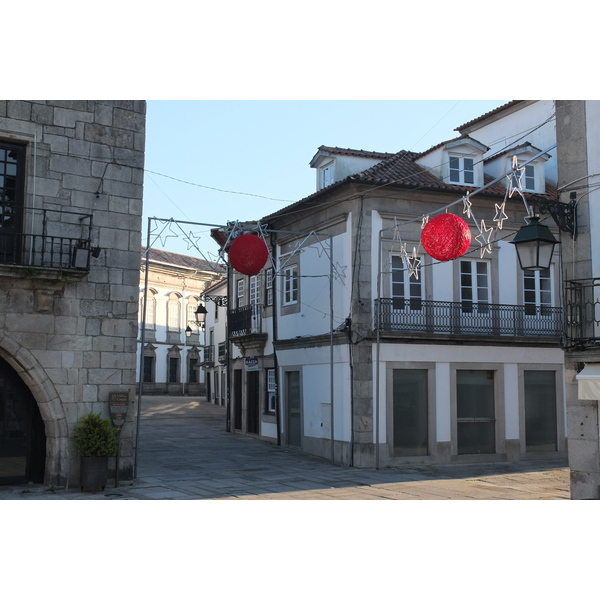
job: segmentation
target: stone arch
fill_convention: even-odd
[[[67,485],[67,475],[69,467],[69,431],[65,412],[58,392],[42,366],[32,353],[21,344],[4,332],[0,332],[0,355],[15,371],[27,386],[31,392],[37,404],[44,424],[46,436],[46,461],[44,481],[48,485]]]

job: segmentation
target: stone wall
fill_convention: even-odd
[[[91,218],[90,245],[99,249],[98,256],[90,258],[89,273],[0,266],[0,353],[21,376],[33,393],[45,424],[47,453],[45,484],[76,487],[79,483],[79,458],[72,444],[74,427],[84,413],[93,411],[109,417],[109,397],[112,392],[129,393],[127,420],[121,435],[120,480],[132,477],[134,461],[136,352],[146,105],[144,101],[0,101],[0,139],[26,146],[25,208],[61,210],[55,229],[60,232],[62,214],[77,212]]]

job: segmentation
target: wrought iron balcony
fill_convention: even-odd
[[[85,272],[89,271],[90,254],[95,252],[90,243],[92,215],[47,209],[16,209],[7,202],[0,201],[0,265],[46,269],[57,269],[62,271]]]
[[[228,310],[228,328],[230,337],[241,337],[261,333],[261,306],[257,304],[254,304]]]
[[[600,278],[590,278],[578,280],[565,281],[565,339],[564,346],[566,350],[587,350],[600,348]]]
[[[466,302],[455,302],[390,299],[375,300],[375,327],[387,332],[400,331],[414,333],[465,335],[482,336],[489,335],[500,336],[560,338],[563,332],[562,311],[560,307],[547,307]]]

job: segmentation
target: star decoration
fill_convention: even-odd
[[[480,234],[474,238],[480,243],[481,247],[480,257],[483,258],[484,254],[487,252],[491,254],[491,236],[495,228],[488,228],[486,225],[484,220],[482,218],[481,223]]]
[[[163,221],[160,223],[165,223],[164,227],[160,231],[157,235],[156,233],[155,241],[159,241],[164,248],[169,237],[178,238],[178,233],[172,230],[173,220],[165,222]],[[151,230],[150,235],[152,237],[153,232],[157,230],[159,226],[158,225]],[[166,229],[169,233],[164,233]],[[152,247],[153,243],[150,244]]]
[[[472,209],[472,203],[469,199],[469,195],[467,192],[467,194],[463,200],[463,204],[464,206],[463,210],[463,214],[466,214],[467,218],[470,218],[472,215],[471,207]]]
[[[501,205],[495,204],[496,214],[493,221],[498,223],[498,229],[502,229],[504,220],[508,219],[508,217],[504,211],[505,205],[505,200]]]
[[[421,259],[417,256],[417,252],[416,248],[413,248],[413,253],[411,257],[407,257],[409,276],[410,277],[414,276],[417,280],[419,277],[419,271],[421,264]]]
[[[422,221],[421,228],[422,229],[426,226],[429,221],[430,215],[423,215]]]
[[[336,264],[334,268],[334,278],[337,279],[344,280],[346,276],[346,272],[347,266],[343,266],[336,262]]]
[[[512,163],[512,173],[506,176],[509,182],[508,191],[508,195],[510,199],[515,191],[522,195],[522,184],[521,180],[525,171],[525,168],[519,168],[517,158],[516,156],[513,156]]]

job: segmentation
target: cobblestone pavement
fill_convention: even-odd
[[[211,405],[202,399],[187,397],[144,397],[142,403],[137,479],[132,483],[126,482],[98,493],[82,493],[77,490],[54,490],[38,485],[0,487],[0,499],[115,500],[174,500],[197,499],[238,500],[428,500],[566,500],[570,498],[568,469],[565,461],[532,461],[528,462],[373,469],[360,469],[330,464],[328,460],[305,455],[299,451],[248,437],[225,432],[225,408]]]

